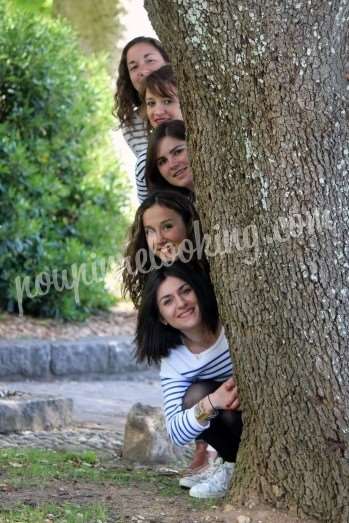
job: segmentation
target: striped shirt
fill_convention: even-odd
[[[146,183],[145,176],[145,171],[147,155],[147,148],[142,152],[141,152],[137,158],[135,169],[136,184],[138,200],[142,203],[146,199],[149,194]]]
[[[148,133],[146,121],[141,118],[137,112],[135,112],[132,119],[133,119],[131,126],[122,125],[121,128],[123,136],[128,145],[137,158],[135,173],[137,193],[138,199],[142,202],[148,195],[144,176],[148,142]]]
[[[130,148],[136,157],[147,148],[148,142],[148,136],[147,125],[146,121],[141,118],[137,112],[134,112],[132,119],[132,123],[130,126],[126,125],[121,125],[121,130],[124,138]]]
[[[196,382],[205,380],[226,381],[234,372],[227,340],[223,328],[217,340],[210,348],[199,354],[193,354],[184,344],[171,350],[169,356],[161,360],[160,374],[167,430],[172,442],[177,445],[182,446],[193,440],[209,427],[211,421],[207,421],[205,425],[197,421],[194,411],[195,407],[183,411],[182,404],[183,398],[189,386]]]

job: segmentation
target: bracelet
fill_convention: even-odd
[[[207,396],[209,403],[211,406],[213,410],[212,417],[216,417],[219,413],[218,409],[215,408],[212,403],[210,397],[209,393]]]

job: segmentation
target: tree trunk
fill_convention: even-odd
[[[68,21],[78,34],[82,49],[87,53],[104,53],[108,55],[108,67],[111,74],[115,74],[116,67],[119,56],[117,45],[122,30],[119,19],[123,9],[119,0],[86,0],[53,0],[53,11],[56,16],[61,16],[67,19]]]
[[[344,73],[346,38],[349,4],[347,0],[304,2],[273,0],[236,2],[232,0],[146,0],[145,4],[154,27],[170,55],[177,73],[181,102],[188,130],[198,207],[206,231],[210,232],[212,240],[210,264],[221,313],[230,341],[243,408],[244,432],[232,489],[233,502],[244,502],[256,496],[273,504],[329,522],[347,523],[349,519],[349,354],[348,346],[349,264],[348,230],[349,224],[347,89]]]

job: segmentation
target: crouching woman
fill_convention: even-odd
[[[165,266],[149,274],[145,285],[138,316],[136,339],[138,360],[161,364],[160,373],[167,430],[172,441],[178,445],[184,445],[196,439],[204,440],[216,450],[219,457],[205,470],[200,473],[181,480],[181,486],[190,487],[190,496],[203,498],[224,496],[229,486],[239,445],[242,425],[237,386],[232,376],[233,370],[228,343],[219,320],[217,304],[213,288],[208,276],[200,267],[176,262],[169,266]]]

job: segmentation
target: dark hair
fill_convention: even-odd
[[[170,350],[182,344],[182,335],[180,331],[167,324],[161,323],[157,301],[157,293],[161,283],[171,275],[186,282],[194,291],[197,298],[203,324],[213,333],[217,332],[219,321],[218,307],[213,287],[208,274],[201,266],[195,263],[182,263],[177,261],[170,266],[165,266],[150,273],[146,281],[142,299],[138,314],[135,340],[136,344],[136,357],[139,362],[146,360],[148,364],[159,363],[162,358],[169,355]]]
[[[146,90],[148,90],[152,93],[158,96],[165,98],[170,97],[176,95],[177,87],[177,83],[175,75],[172,66],[169,64],[162,66],[158,69],[149,74],[143,81],[141,90],[140,95],[142,102],[145,98]]]
[[[157,151],[161,140],[166,137],[169,137],[185,141],[186,139],[186,131],[184,122],[181,120],[172,120],[161,123],[158,127],[154,129],[150,135],[148,144],[147,155],[145,170],[145,178],[147,187],[150,192],[158,190],[168,190],[170,189],[178,191],[185,195],[190,197],[193,193],[189,189],[182,187],[176,187],[169,183],[161,174],[158,168],[157,159]]]
[[[131,125],[132,121],[132,117],[135,109],[141,105],[141,101],[138,93],[131,81],[127,65],[127,54],[129,49],[135,45],[141,43],[146,43],[151,45],[158,50],[165,61],[169,62],[170,60],[168,55],[162,47],[160,42],[154,38],[141,36],[133,39],[125,46],[122,52],[118,70],[118,76],[116,84],[116,91],[114,97],[113,115],[118,118],[121,124]]]
[[[143,268],[144,272],[137,271],[136,254],[142,249],[149,252],[143,225],[143,218],[145,211],[157,204],[164,207],[171,209],[179,214],[182,218],[187,230],[187,237],[192,243],[195,249],[197,248],[194,227],[194,222],[197,221],[199,225],[200,239],[203,238],[198,214],[194,206],[187,197],[175,191],[163,191],[153,193],[141,204],[136,213],[133,224],[130,229],[129,240],[124,255],[122,274],[123,283],[122,288],[124,295],[129,294],[134,305],[137,308],[140,302],[145,280],[147,276],[147,272],[151,271],[151,260],[149,256]],[[200,259],[203,266],[208,267],[204,251]],[[195,258],[198,253],[195,252]],[[161,262],[159,259],[157,265]]]

